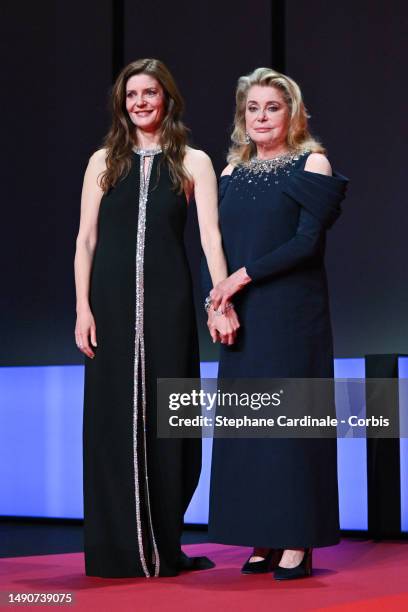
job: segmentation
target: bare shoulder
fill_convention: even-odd
[[[100,171],[106,169],[106,155],[107,151],[106,148],[101,148],[96,151],[90,156],[89,161],[89,167],[96,170]]]
[[[227,176],[231,175],[234,169],[234,167],[232,164],[228,164],[223,170],[221,174],[221,176]]]
[[[198,149],[194,149],[187,146],[184,158],[184,165],[186,169],[192,177],[194,182],[195,183],[201,180],[215,180],[215,174],[211,159],[205,152]]]
[[[210,157],[204,151],[187,146],[185,156],[185,164],[194,167],[200,168],[212,166],[212,163]]]
[[[308,156],[304,170],[314,172],[321,174],[328,175],[332,175],[332,170],[331,165],[329,161],[325,155],[321,153],[312,153]]]

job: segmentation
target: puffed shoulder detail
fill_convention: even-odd
[[[312,214],[319,220],[323,227],[327,229],[331,227],[341,214],[341,209],[340,205],[345,196],[349,179],[334,171],[332,176],[321,174],[300,169],[296,169],[287,180],[282,191],[288,195]]]

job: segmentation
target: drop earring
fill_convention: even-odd
[[[244,143],[247,144],[249,144],[251,141],[251,139],[247,131],[245,133]]]

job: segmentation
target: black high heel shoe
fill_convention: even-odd
[[[186,555],[182,550],[179,559],[179,571],[197,571],[210,569],[215,567],[215,563],[206,556],[190,557]]]
[[[246,574],[257,574],[266,573],[277,567],[283,553],[283,550],[279,549],[270,549],[265,558],[261,561],[250,562],[250,560],[253,556],[257,556],[254,551],[250,556],[241,569],[241,573]]]
[[[274,571],[274,578],[277,580],[283,580],[300,578],[310,576],[312,573],[312,548],[306,548],[304,552],[303,558],[300,564],[295,567],[291,568],[284,568],[278,565],[276,567]]]

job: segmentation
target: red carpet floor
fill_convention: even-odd
[[[344,540],[339,546],[314,550],[314,577],[288,582],[275,582],[271,574],[256,576],[241,575],[239,570],[250,549],[210,544],[184,546],[184,550],[191,555],[209,555],[218,565],[212,570],[183,574],[174,578],[148,579],[105,579],[85,577],[82,553],[0,559],[0,590],[5,598],[6,592],[70,592],[74,594],[75,604],[66,608],[78,611],[146,612],[175,611],[199,612],[224,611],[245,612],[321,610],[357,612],[396,611],[408,612],[408,542],[376,543],[369,541]],[[35,605],[23,608],[50,610],[50,606]],[[16,606],[8,605],[1,607],[9,609]]]

